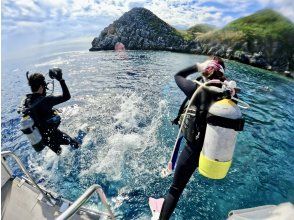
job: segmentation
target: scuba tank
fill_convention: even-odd
[[[241,113],[240,109],[237,104],[230,99],[221,99],[223,100],[217,101],[210,106],[207,116],[207,123],[205,136],[201,154],[199,160],[199,173],[209,178],[214,179],[221,179],[226,176],[231,165],[237,137],[238,131],[242,131],[244,126],[244,120]]]
[[[33,119],[28,115],[24,115],[21,120],[20,123],[21,131],[26,135],[34,149],[38,152],[44,149],[45,145],[44,147],[42,140],[42,136],[39,130],[35,125],[35,123]]]

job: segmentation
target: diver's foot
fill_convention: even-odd
[[[59,148],[56,152],[57,155],[59,156],[62,152],[62,148]]]
[[[73,139],[70,144],[70,146],[76,149],[80,148],[81,146],[81,145],[78,141]]]

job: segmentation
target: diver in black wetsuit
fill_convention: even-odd
[[[53,69],[49,70],[49,75],[52,79],[54,78],[60,83],[62,90],[62,95],[56,96],[51,95],[47,96],[46,95],[47,84],[43,75],[39,73],[30,74],[29,78],[27,72],[28,83],[31,88],[32,94],[27,94],[22,107],[23,111],[21,112],[24,114],[29,114],[33,119],[42,136],[42,143],[39,147],[34,147],[37,152],[41,151],[47,146],[58,155],[60,155],[62,150],[61,145],[70,145],[75,148],[79,148],[80,144],[74,139],[65,133],[59,130],[58,127],[60,123],[60,117],[58,114],[57,110],[53,108],[54,106],[64,102],[71,98],[70,93],[68,89],[64,79],[62,77],[62,70],[58,68]]]
[[[197,108],[196,116],[197,120],[197,125],[198,135],[192,142],[186,139],[187,143],[180,155],[177,162],[172,184],[166,197],[165,198],[161,211],[159,219],[169,219],[172,214],[183,191],[190,178],[198,166],[198,161],[204,140],[206,128],[206,116],[210,106],[218,97],[203,89],[196,97],[194,101]],[[202,72],[202,77],[197,78],[198,81],[204,82],[213,79],[225,80],[224,73],[224,63],[221,58],[213,57],[212,59],[200,64],[195,65],[180,71],[175,76],[175,80],[179,88],[184,92],[187,97],[184,102],[187,102],[192,96],[198,87],[198,84],[194,83],[194,82],[185,78],[188,76],[196,72]],[[185,105],[183,102],[179,112],[183,112]],[[178,124],[179,119],[179,115],[173,122],[174,124]]]

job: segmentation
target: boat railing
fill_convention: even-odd
[[[112,218],[110,219],[115,219],[114,215],[109,204],[108,203],[105,195],[103,190],[101,186],[97,184],[90,186],[76,201],[69,206],[69,208],[64,211],[56,220],[62,220],[70,218],[71,216],[75,214],[84,203],[96,192],[100,198],[103,204],[106,208],[108,212],[108,217]]]
[[[1,153],[1,161],[3,164],[3,157],[9,156],[13,158],[16,162],[22,171],[27,177],[36,188],[50,204],[53,206],[54,204],[51,200],[46,194],[38,185],[31,176],[21,161],[18,156],[16,156],[13,152],[9,151],[4,151],[2,152]]]

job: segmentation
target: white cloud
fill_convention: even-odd
[[[69,3],[67,1],[61,0],[54,0],[52,1],[48,0],[50,1],[46,0],[40,0],[42,1],[38,1],[43,5],[46,5],[47,7],[56,8],[65,7],[69,6]],[[27,0],[25,1],[29,1],[31,0]],[[23,0],[19,0],[21,1]]]
[[[150,4],[147,4],[144,6],[152,11],[162,19],[171,24],[175,26],[183,26],[189,27],[198,23],[205,23],[212,24],[218,26],[223,26],[225,23],[223,17],[227,21],[229,20],[224,12],[227,9],[222,9],[215,6],[205,6],[201,5],[206,1],[202,1],[195,3],[192,1],[174,1],[172,4],[171,1],[157,1]]]
[[[228,0],[226,1],[220,0],[119,0],[21,0],[4,0],[2,3],[2,36],[5,43],[16,44],[12,39],[13,36],[18,39],[19,44],[26,44],[20,41],[25,39],[38,38],[38,43],[40,40],[47,41],[72,37],[89,36],[98,36],[100,31],[106,26],[134,7],[144,7],[151,10],[155,14],[163,20],[176,27],[187,28],[198,23],[206,23],[215,25],[220,27],[235,19],[249,14],[266,7],[271,7],[294,20],[294,1],[290,0],[256,0],[252,1],[244,0]]]
[[[147,1],[141,0],[106,0],[102,1],[92,0],[73,0],[69,1],[61,0],[53,0],[55,1],[43,0],[38,1],[30,0],[6,0],[2,7],[4,23],[5,25],[5,18],[15,18],[15,20],[33,20],[44,21],[53,20],[61,22],[66,20],[77,21],[81,18],[88,19],[89,23],[99,20],[99,16],[109,16],[111,20],[117,18],[133,7],[145,7],[149,9],[163,20],[175,26],[191,26],[197,23],[209,23],[219,26],[223,26],[228,22],[239,16],[247,15],[252,8],[250,9],[254,4],[259,3],[262,7],[273,6],[285,15],[293,19],[294,1],[290,0],[258,0],[254,1],[240,0],[230,0],[226,1],[220,0],[200,0],[196,1],[190,0],[151,0]],[[230,13],[234,13],[233,17]]]

